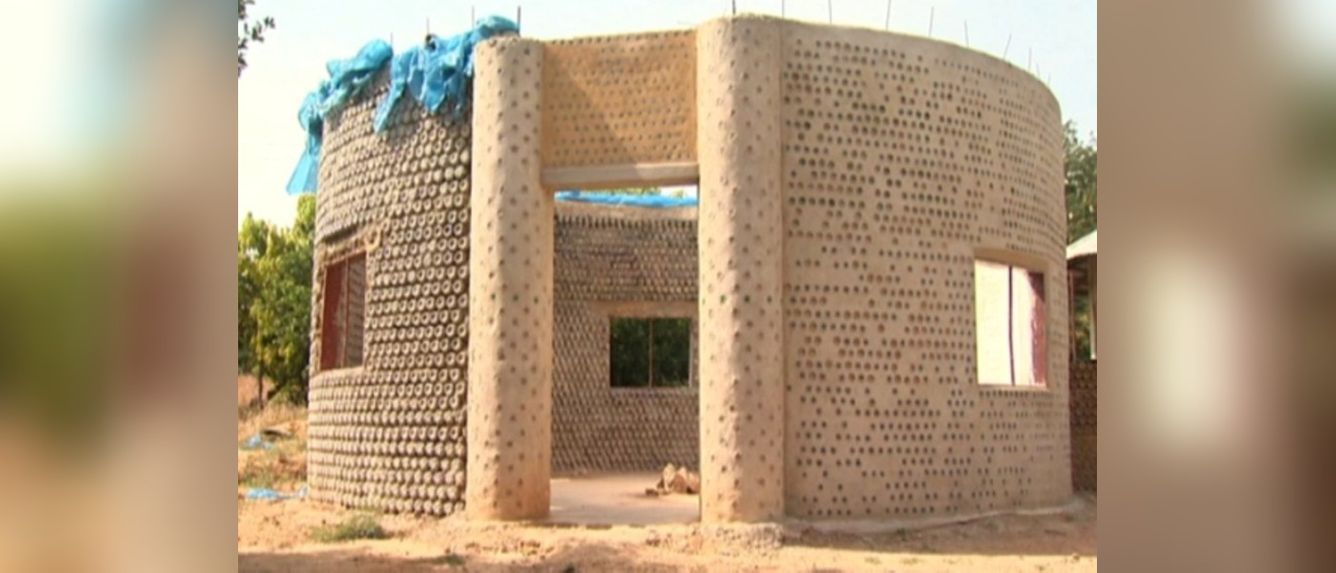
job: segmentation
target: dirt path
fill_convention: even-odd
[[[349,513],[306,501],[254,502],[240,502],[238,546],[242,571],[675,571],[679,570],[734,571],[1096,571],[1095,507],[1089,502],[1071,514],[1040,516],[1005,516],[917,531],[868,534],[831,533],[778,527],[718,528],[696,525],[616,526],[477,525],[457,519],[431,519],[384,515],[379,519],[390,535],[390,539],[319,545],[308,540],[311,528],[340,521]]]

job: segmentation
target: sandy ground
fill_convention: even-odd
[[[305,500],[247,501],[238,487],[238,562],[241,571],[680,571],[1096,571],[1096,505],[1092,498],[1079,498],[1066,512],[1046,515],[1003,515],[957,524],[910,530],[885,529],[862,533],[828,533],[802,523],[756,526],[707,526],[694,523],[698,503],[695,496],[645,497],[636,493],[653,485],[653,476],[594,476],[553,480],[553,516],[548,522],[525,524],[475,524],[454,517],[442,519],[383,514],[377,518],[390,538],[326,544],[310,541],[311,529],[345,520],[352,512]],[[279,489],[290,492],[304,475],[304,429],[295,412],[239,423],[239,441],[258,427],[292,423],[293,442],[266,453],[240,452],[238,467],[273,467]],[[620,522],[626,525],[590,525],[599,520]]]
[[[661,474],[649,473],[633,474],[591,475],[575,477],[553,477],[551,484],[550,518],[545,521],[552,524],[585,525],[628,525],[689,524],[699,521],[699,497],[694,495],[649,496],[644,492],[658,482]]]

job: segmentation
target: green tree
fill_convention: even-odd
[[[1097,154],[1096,141],[1093,134],[1088,144],[1078,137],[1074,122],[1065,123],[1065,189],[1068,224],[1068,244],[1097,229]],[[1074,347],[1077,356],[1089,357],[1090,351],[1089,328],[1092,310],[1089,295],[1077,295],[1072,302]]]
[[[1068,244],[1095,230],[1097,226],[1097,154],[1096,141],[1093,134],[1088,144],[1079,138],[1074,122],[1069,121],[1064,125],[1065,135],[1065,188],[1068,222]]]
[[[299,199],[296,219],[292,227],[282,228],[247,215],[238,234],[238,370],[273,382],[275,395],[291,402],[304,402],[308,373],[312,271],[312,247],[315,207],[313,195],[304,195]]]
[[[247,66],[246,52],[251,43],[259,43],[264,41],[264,32],[275,28],[275,22],[272,17],[252,18],[248,16],[248,8],[254,4],[256,0],[238,0],[238,14],[239,22],[237,51],[238,77]]]
[[[610,326],[610,382],[613,387],[680,387],[689,385],[690,369],[690,352],[691,320],[684,318],[612,318]]]

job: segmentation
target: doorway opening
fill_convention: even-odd
[[[641,187],[601,190],[560,191],[556,195],[554,235],[554,366],[553,370],[551,522],[598,524],[638,524],[692,522],[699,520],[699,439],[696,212],[696,185],[673,187]]]

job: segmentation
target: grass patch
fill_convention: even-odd
[[[238,484],[243,487],[277,488],[295,486],[305,481],[306,477],[305,457],[299,454],[292,454],[288,450],[303,447],[301,443],[266,451],[242,452],[238,472]]]
[[[273,488],[282,481],[278,470],[272,464],[248,462],[238,476],[238,484],[244,487],[261,488]]]
[[[306,481],[306,409],[271,403],[268,408],[251,412],[243,419],[238,421],[238,485],[242,487],[281,489],[292,489]],[[286,437],[268,437],[270,448],[249,450],[240,448],[249,437],[271,427],[281,430]]]
[[[362,539],[383,539],[389,536],[372,514],[356,514],[337,524],[320,526],[311,531],[311,538],[315,541],[323,543],[331,543]]]
[[[454,553],[449,553],[445,555],[432,560],[431,562],[436,565],[447,565],[451,567],[462,567],[465,563],[465,559],[461,556]]]
[[[263,429],[270,427],[278,427],[288,429],[296,429],[295,423],[303,427],[300,433],[294,432],[298,438],[305,438],[304,429],[307,412],[305,407],[272,403],[264,409],[254,408],[239,409],[238,416],[238,433],[237,438],[239,443]]]

